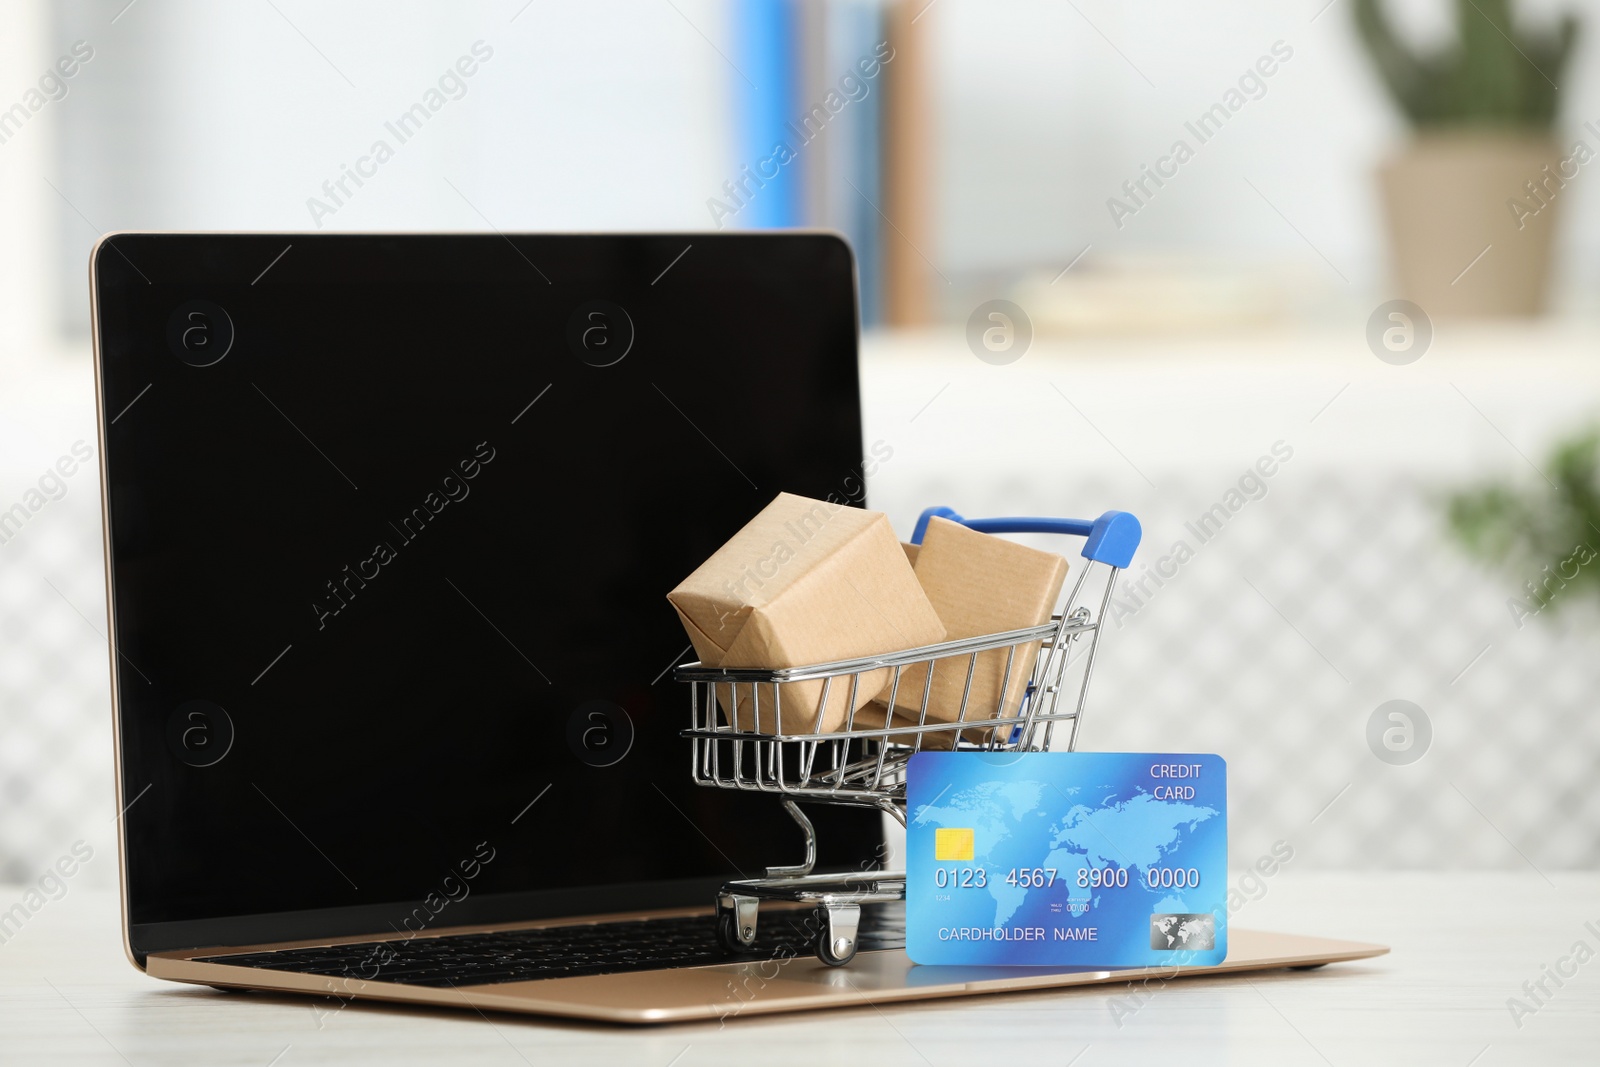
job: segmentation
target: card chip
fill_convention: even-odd
[[[935,861],[972,861],[974,857],[974,830],[970,828],[937,828],[935,834]]]

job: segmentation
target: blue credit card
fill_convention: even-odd
[[[1051,966],[1102,968],[1220,964],[1226,957],[1226,764],[1216,755],[1157,753],[1007,753],[945,752],[913,755],[908,769],[907,844],[907,953],[916,964]]]

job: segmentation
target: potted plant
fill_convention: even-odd
[[[1577,19],[1567,15],[1552,34],[1531,34],[1513,25],[1510,0],[1457,0],[1457,38],[1444,48],[1424,53],[1405,44],[1395,32],[1378,0],[1356,0],[1354,15],[1362,41],[1389,92],[1416,132],[1412,142],[1382,165],[1379,174],[1396,277],[1405,295],[1431,315],[1531,315],[1544,308],[1555,223],[1565,187],[1594,153],[1583,141],[1564,153],[1553,132],[1562,82],[1577,33]]]
[[[1509,483],[1491,483],[1452,494],[1448,504],[1448,518],[1452,533],[1471,554],[1511,570],[1523,578],[1523,584],[1507,601],[1508,612],[1517,630],[1546,609],[1593,598],[1600,590],[1600,428],[1598,424],[1557,444],[1545,466],[1547,486],[1537,484],[1531,492]]]

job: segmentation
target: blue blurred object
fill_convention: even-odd
[[[883,199],[885,104],[892,58],[883,3],[878,0],[731,0],[732,63],[739,73],[729,79],[733,104],[733,155],[729,178],[708,204],[716,224],[750,228],[821,227],[842,233],[855,250],[862,324],[872,325],[882,320],[882,231],[878,205]]]
[[[792,151],[800,149],[785,124],[800,112],[799,91],[801,79],[799,10],[795,0],[735,0],[732,11],[735,46],[733,62],[742,75],[738,83],[736,122],[736,185],[748,172],[753,174],[759,162],[772,156],[775,144],[787,143]],[[796,159],[782,166],[774,178],[761,177],[761,185],[749,182],[749,194],[735,216],[738,225],[751,228],[791,227],[805,225],[803,199],[804,189],[800,161]]]
[[[883,202],[882,186],[884,106],[890,67],[883,66],[876,77],[863,80],[867,95],[851,102],[827,154],[823,179],[826,216],[817,222],[843,232],[856,253],[862,325],[875,325],[882,320],[882,253],[881,224],[875,204]],[[827,5],[824,81],[862,74],[857,64],[864,57],[876,55],[879,44],[888,38],[883,5],[877,0],[835,0]]]

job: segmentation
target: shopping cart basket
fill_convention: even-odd
[[[947,507],[924,511],[911,540],[920,545],[930,518],[938,516],[986,533],[1049,533],[1084,537],[1083,566],[1062,611],[1047,624],[850,660],[781,669],[712,668],[693,663],[677,667],[674,678],[692,685],[692,727],[683,733],[692,741],[694,781],[702,786],[775,794],[805,835],[804,862],[767,868],[766,877],[727,882],[717,895],[718,937],[729,952],[749,951],[755,941],[761,900],[795,902],[813,906],[809,932],[819,960],[838,967],[856,955],[861,904],[904,900],[905,873],[871,870],[853,874],[813,874],[817,853],[815,828],[795,801],[876,808],[906,823],[906,771],[910,758],[925,747],[973,751],[1038,751],[1050,747],[1056,725],[1062,722],[1068,751],[1076,745],[1101,626],[1119,571],[1129,564],[1141,537],[1140,523],[1129,513],[1109,511],[1093,521],[1053,518],[965,519]],[[784,686],[822,681],[812,733],[757,732],[763,701],[772,721]],[[849,686],[850,708],[862,684],[882,689],[885,669],[890,671],[887,699],[850,713],[841,729],[821,733],[823,714],[835,686]],[[1001,707],[971,707],[973,679],[981,653],[1006,650]],[[959,714],[954,722],[929,721],[927,715],[934,672],[965,671]],[[1033,649],[1038,649],[1018,709],[1005,716],[1004,695],[1013,693],[1012,672]],[[1073,650],[1085,639],[1076,700],[1061,704]],[[906,692],[900,686],[908,668],[918,668]],[[914,720],[902,710],[921,703]],[[1098,610],[1087,606],[1098,590]]]

